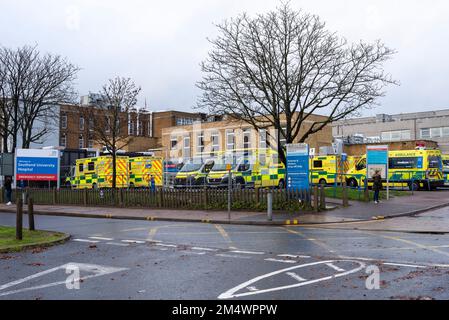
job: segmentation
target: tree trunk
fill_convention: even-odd
[[[116,153],[115,148],[114,148],[112,156],[112,172],[113,176],[112,183],[112,188],[115,189],[116,187]]]

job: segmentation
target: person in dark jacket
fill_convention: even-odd
[[[374,197],[374,201],[376,204],[379,203],[379,198],[380,190],[382,190],[382,178],[380,172],[380,170],[376,170],[373,176],[372,175],[373,183]]]
[[[4,186],[6,193],[6,197],[7,201],[6,205],[8,205],[8,206],[12,204],[11,202],[12,190],[12,180],[10,176],[7,176],[5,179]]]

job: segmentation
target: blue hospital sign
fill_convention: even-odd
[[[59,151],[50,149],[16,149],[16,180],[20,181],[24,180],[31,181],[58,181],[59,171]]]
[[[309,146],[306,144],[287,144],[287,153],[286,157],[287,163],[287,185],[288,189],[296,190],[299,189],[305,189],[309,188]]]

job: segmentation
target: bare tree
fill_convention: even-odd
[[[103,145],[112,156],[112,187],[116,189],[116,159],[117,151],[122,149],[132,142],[132,138],[124,128],[127,128],[127,125],[123,126],[123,122],[127,124],[129,111],[137,104],[137,97],[140,92],[141,88],[136,86],[133,81],[129,78],[116,77],[116,78],[109,80],[108,84],[104,85],[100,93],[105,100],[98,106],[85,108],[86,118],[93,121],[92,133],[92,137],[98,144]]]
[[[280,160],[285,163],[285,151],[279,142],[283,136],[288,144],[294,141],[303,142],[311,135],[333,122],[358,113],[361,109],[375,106],[377,98],[384,95],[385,85],[397,83],[383,69],[383,65],[395,52],[387,47],[380,41],[373,43],[362,42],[350,44],[344,39],[329,31],[319,17],[292,10],[288,4],[283,4],[277,10],[251,18],[246,13],[217,25],[219,36],[213,40],[209,40],[213,47],[206,60],[201,63],[204,78],[196,84],[203,92],[198,102],[198,108],[208,108],[211,113],[232,115],[250,124],[257,130],[274,127],[278,133],[276,139]],[[315,121],[310,125],[306,125],[314,113],[327,114],[323,120]]]
[[[7,148],[8,137],[12,137],[12,144],[11,153],[16,150],[19,135],[22,141],[21,148],[29,148],[31,143],[42,139],[49,131],[51,124],[56,124],[57,112],[57,104],[72,101],[76,95],[72,86],[79,68],[69,62],[61,56],[48,54],[42,55],[35,47],[26,46],[16,49],[0,48],[0,67],[1,87],[0,92],[3,102],[0,107],[2,124],[1,129],[4,148]]]

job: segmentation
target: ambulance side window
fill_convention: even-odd
[[[356,167],[357,170],[361,170],[366,169],[366,159],[361,159],[363,160],[359,161]]]
[[[79,164],[78,169],[79,172],[83,172],[84,167],[83,164]]]
[[[95,168],[94,162],[89,162],[88,165],[88,171],[93,171]]]
[[[322,160],[314,160],[313,163],[313,167],[316,168],[321,168],[323,167]]]
[[[250,167],[248,163],[243,163],[245,164],[240,164],[238,170],[239,172],[248,171]]]

